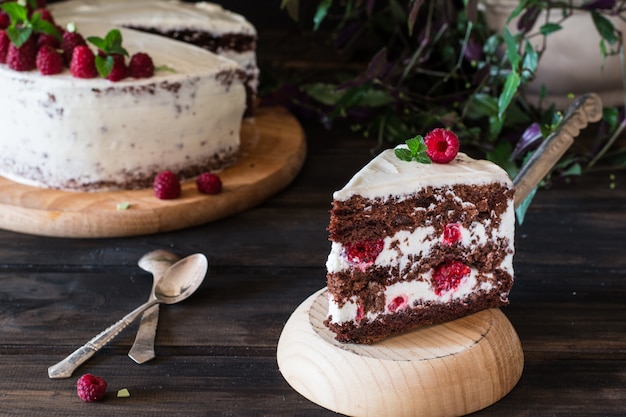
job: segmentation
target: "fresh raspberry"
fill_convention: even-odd
[[[0,63],[6,63],[6,59],[7,53],[9,48],[10,40],[7,33],[3,30],[0,30]]]
[[[155,68],[153,62],[151,58],[148,54],[139,52],[133,55],[130,60],[129,65],[129,72],[131,77],[138,78],[151,78],[154,74]]]
[[[107,383],[103,378],[89,374],[85,374],[79,378],[77,382],[77,394],[83,401],[88,402],[100,401],[104,398],[107,387]]]
[[[63,53],[66,65],[70,65],[72,59],[73,51],[76,46],[87,46],[86,42],[82,35],[76,32],[69,32],[65,31],[62,35],[61,49],[63,49]]]
[[[365,313],[364,308],[362,304],[357,304],[357,311],[355,319],[357,323],[360,323],[363,319],[365,317]]]
[[[470,274],[471,270],[470,267],[459,261],[455,261],[447,262],[440,265],[434,269],[432,279],[435,294],[439,296],[446,292],[455,290],[459,285],[463,278]]]
[[[51,13],[48,9],[43,8],[39,8],[35,10],[34,9],[33,15],[34,15],[38,13],[41,15],[41,19],[50,22],[50,23],[55,24],[53,17]]]
[[[51,46],[56,49],[60,48],[60,43],[58,39],[54,36],[49,34],[42,33],[38,35],[37,41],[37,45],[38,49],[45,45],[47,45]]]
[[[345,255],[348,262],[355,264],[364,264],[368,265],[374,263],[374,262],[384,247],[384,242],[381,238],[373,241],[366,241],[344,244]]]
[[[433,162],[438,163],[447,163],[453,160],[456,156],[459,150],[460,145],[457,135],[451,131],[443,128],[436,128],[427,134],[424,141],[427,148],[426,152]]]
[[[89,47],[85,46],[76,46],[74,49],[70,65],[70,71],[74,77],[87,79],[96,77],[98,74],[95,64],[95,56]]]
[[[402,309],[406,308],[408,304],[408,297],[405,295],[395,297],[387,306],[387,309],[391,312],[395,312]]]
[[[443,235],[443,242],[449,245],[451,245],[461,240],[462,235],[461,234],[461,224],[457,223],[449,223],[444,226]]]
[[[9,67],[10,68],[16,71],[29,71],[36,68],[36,56],[37,52],[36,45],[36,41],[34,36],[30,36],[27,41],[18,48],[12,43],[10,42],[6,57],[6,62]]]
[[[181,185],[178,179],[174,173],[170,171],[165,171],[156,175],[153,185],[153,190],[156,197],[160,199],[175,199],[180,195],[181,191]]]
[[[62,72],[64,68],[64,64],[63,57],[56,49],[48,45],[44,45],[39,49],[36,60],[36,64],[41,74],[45,75],[49,75],[58,74]]]
[[[205,194],[219,194],[222,190],[222,184],[221,180],[219,176],[213,173],[205,172],[200,174],[197,178],[196,183],[198,191]]]
[[[122,80],[128,76],[128,69],[125,63],[125,57],[120,54],[114,54],[110,56],[112,56],[114,64],[112,69],[110,73],[105,77],[110,81],[116,82]]]
[[[5,29],[9,27],[11,22],[10,19],[10,18],[6,12],[2,10],[0,10],[0,29]]]

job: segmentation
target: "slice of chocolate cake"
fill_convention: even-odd
[[[338,341],[362,343],[373,343],[391,335],[401,333],[420,326],[435,324],[458,318],[486,309],[506,305],[513,278],[514,228],[513,185],[505,171],[491,162],[473,159],[461,153],[448,163],[427,164],[398,159],[394,150],[385,150],[352,178],[344,188],[334,193],[329,230],[332,244],[327,263],[327,282],[329,301],[328,317],[325,323],[336,335]]]

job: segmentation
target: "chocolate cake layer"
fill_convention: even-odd
[[[418,227],[433,226],[440,233],[446,224],[458,222],[467,227],[474,221],[483,222],[487,219],[491,220],[490,228],[499,227],[501,214],[507,209],[508,202],[513,198],[514,190],[503,185],[494,183],[480,186],[456,185],[446,189],[428,187],[416,193],[416,195],[400,200],[391,196],[385,200],[370,200],[357,195],[345,201],[333,201],[329,228],[330,240],[340,243],[373,240],[394,234],[400,230],[413,230]]]

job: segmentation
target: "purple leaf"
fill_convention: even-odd
[[[478,61],[482,58],[483,52],[482,44],[475,39],[474,37],[470,37],[467,43],[466,47],[464,51],[464,57],[468,62]]]
[[[541,10],[537,7],[533,6],[524,12],[520,18],[517,23],[517,27],[520,32],[525,33],[529,32],[534,26],[538,18]]]
[[[583,5],[582,8],[588,10],[609,10],[614,8],[616,3],[616,0],[594,0]]]
[[[520,157],[532,146],[537,143],[541,141],[543,137],[541,131],[539,124],[535,122],[532,124],[523,132],[521,137],[511,155],[511,159],[516,159]]]
[[[411,4],[408,16],[408,28],[409,34],[413,34],[413,29],[420,9],[424,1],[425,0],[412,0],[412,4]]]

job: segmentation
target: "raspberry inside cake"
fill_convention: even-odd
[[[513,280],[514,228],[513,185],[506,172],[494,164],[483,160],[475,160],[461,153],[447,164],[424,164],[399,160],[393,150],[385,150],[354,176],[344,188],[334,193],[329,227],[331,250],[326,264],[329,310],[325,323],[340,342],[373,343],[392,335],[422,326],[440,323],[462,317],[482,310],[506,305]]]

